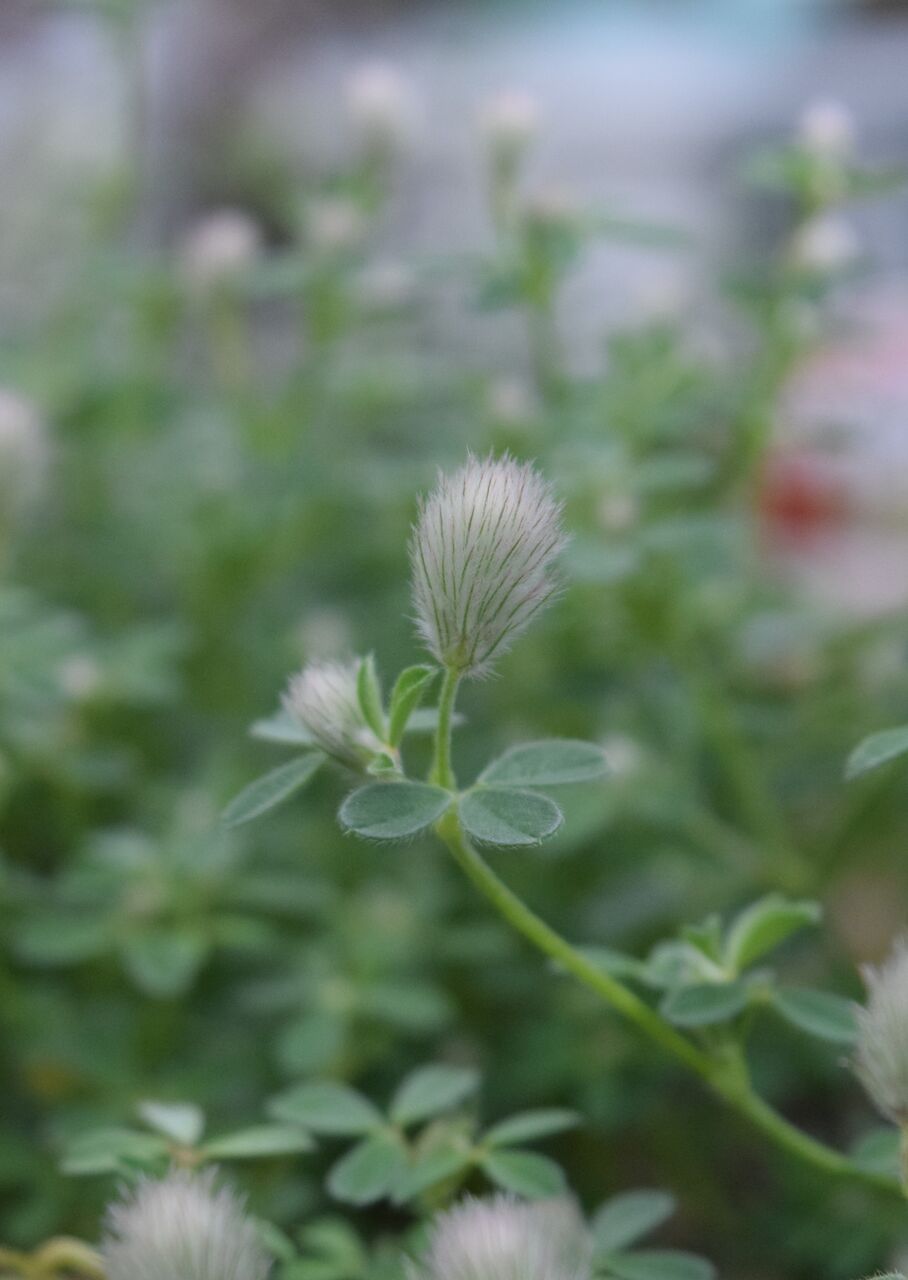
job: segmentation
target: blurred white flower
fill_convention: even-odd
[[[601,496],[597,506],[596,515],[599,526],[607,532],[614,533],[625,532],[635,524],[639,515],[639,503],[637,497],[626,489],[608,491]]]
[[[49,442],[44,420],[37,406],[31,401],[11,390],[0,388],[0,511],[5,510],[12,515],[19,515],[40,497],[45,485],[50,453]]]
[[[417,282],[413,272],[405,263],[390,259],[379,259],[367,265],[358,276],[356,283],[358,298],[361,306],[368,310],[381,311],[393,310],[404,306],[412,300]]]
[[[185,234],[181,247],[181,259],[185,277],[190,286],[199,290],[206,290],[223,284],[250,268],[262,254],[264,242],[261,228],[249,214],[237,209],[223,209],[208,214],[195,223]]]
[[[856,231],[846,219],[836,212],[825,212],[807,220],[794,234],[789,249],[790,262],[799,270],[822,273],[833,273],[851,266],[861,256],[862,246]]]
[[[616,732],[607,736],[601,743],[607,762],[609,773],[613,778],[627,778],[639,770],[643,762],[644,756],[642,748],[636,740],[628,735]]]
[[[240,1197],[227,1187],[215,1188],[215,1170],[196,1173],[178,1169],[161,1180],[144,1179],[108,1208],[105,1237],[101,1250],[108,1280],[264,1280],[270,1266]]]
[[[65,659],[58,668],[57,673],[60,688],[65,695],[75,701],[87,700],[97,692],[102,682],[102,673],[97,661],[88,655],[76,654]]]
[[[351,644],[350,630],[345,614],[339,609],[328,607],[308,611],[300,623],[297,632],[304,656],[308,659],[323,658],[350,650]]]
[[[863,972],[868,989],[867,1005],[857,1011],[858,1033],[855,1069],[871,1099],[883,1114],[898,1124],[908,1123],[908,939],[898,941],[889,959],[878,969],[868,968]]]
[[[590,1272],[590,1248],[583,1225],[572,1203],[566,1200],[522,1203],[506,1194],[483,1200],[468,1198],[437,1218],[419,1274],[427,1280],[582,1280]]]
[[[290,680],[283,702],[286,711],[302,725],[328,754],[345,763],[360,765],[381,749],[381,745],[364,720],[357,696],[357,681],[360,659],[346,663],[331,661],[315,661],[308,664]]]
[[[422,501],[411,541],[412,584],[417,628],[438,663],[472,677],[484,674],[550,600],[555,590],[549,567],[566,542],[561,526],[561,510],[548,485],[530,463],[520,464],[510,457],[478,459],[470,454],[466,465],[451,475],[440,475],[435,489]]]
[[[350,200],[340,197],[324,197],[311,201],[306,207],[306,230],[310,244],[318,252],[328,255],[347,252],[357,247],[362,240],[365,232],[365,223],[362,211]]]
[[[520,426],[530,423],[536,418],[538,411],[538,404],[531,388],[526,381],[518,377],[505,375],[495,379],[489,387],[487,397],[487,412],[498,423],[509,426]]]
[[[842,103],[833,99],[817,99],[806,106],[798,122],[797,140],[804,149],[823,159],[846,160],[854,150],[856,131],[853,113]]]
[[[346,84],[346,97],[350,118],[368,141],[376,141],[384,145],[399,145],[406,141],[412,131],[415,115],[415,105],[410,85],[396,68],[389,64],[374,62],[359,67],[349,77]]]
[[[506,90],[489,99],[481,108],[480,123],[484,137],[491,148],[514,154],[523,150],[534,140],[538,132],[540,115],[537,101],[526,92],[515,90]]]

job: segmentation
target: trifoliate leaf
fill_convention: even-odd
[[[395,1124],[406,1126],[423,1120],[455,1107],[478,1088],[479,1076],[475,1069],[438,1064],[433,1064],[414,1071],[402,1082],[395,1095],[390,1108],[390,1118]]]
[[[553,739],[516,746],[488,765],[478,781],[498,786],[530,787],[585,782],[603,777],[607,771],[606,757],[602,749],[594,744],[581,741]]]
[[[591,1223],[591,1229],[598,1252],[608,1254],[625,1249],[652,1231],[675,1212],[675,1201],[669,1193],[659,1190],[636,1190],[620,1194],[610,1199],[596,1212]]]
[[[310,780],[326,758],[321,752],[310,752],[295,758],[253,781],[238,794],[223,811],[222,822],[229,827],[241,825],[274,808],[292,795]]]
[[[576,1126],[580,1118],[575,1112],[565,1109],[550,1108],[520,1112],[492,1126],[483,1136],[483,1142],[489,1147],[503,1147],[520,1144],[554,1134]]]
[[[360,788],[347,797],[340,809],[338,816],[341,824],[345,829],[368,839],[381,840],[403,839],[414,835],[431,825],[452,803],[452,795],[441,788],[423,783],[405,781],[395,782],[390,781],[370,784]]]
[[[852,751],[846,763],[845,776],[847,780],[851,780],[895,758],[908,752],[908,725],[881,731],[867,737]]]
[[[561,825],[563,817],[559,808],[551,799],[533,792],[507,788],[494,788],[482,786],[467,793],[459,801],[459,814],[464,827],[478,842],[502,846],[529,846],[537,844],[553,834]]]
[[[364,719],[379,741],[385,741],[385,727],[380,684],[375,665],[374,656],[370,653],[360,662],[357,672],[357,700]]]
[[[202,1154],[208,1159],[243,1159],[297,1153],[311,1150],[314,1144],[310,1135],[301,1128],[275,1124],[263,1124],[210,1140],[202,1147]]]
[[[745,983],[736,981],[724,983],[704,983],[679,988],[672,991],[661,1001],[660,1010],[664,1017],[679,1026],[698,1027],[729,1020],[743,1010],[749,1000],[749,988]]]
[[[417,665],[405,669],[398,678],[392,693],[389,711],[389,720],[388,741],[391,746],[398,746],[408,726],[410,719],[429,687],[436,674],[436,668],[424,665]]]
[[[853,1004],[849,1001],[832,993],[802,988],[776,989],[772,995],[774,1007],[788,1022],[814,1036],[834,1043],[845,1044],[853,1043],[858,1033]]]
[[[365,1097],[350,1087],[339,1082],[325,1081],[305,1083],[291,1088],[272,1099],[268,1107],[269,1113],[279,1120],[289,1121],[315,1133],[338,1135],[358,1135],[371,1132],[382,1125],[383,1117],[376,1107]]]
[[[537,1153],[511,1150],[493,1150],[481,1158],[481,1167],[491,1181],[501,1188],[524,1198],[541,1199],[558,1195],[564,1190],[565,1180],[563,1172],[555,1162]]]
[[[789,901],[778,894],[770,894],[747,907],[738,915],[729,928],[724,948],[724,961],[733,972],[739,972],[784,941],[788,936],[802,928],[818,922],[822,914],[820,904],[810,901]]]
[[[391,1135],[381,1133],[368,1137],[354,1147],[331,1168],[326,1185],[333,1196],[345,1202],[357,1205],[371,1204],[391,1194],[408,1169],[404,1148]]]
[[[151,1100],[140,1102],[137,1109],[142,1120],[151,1128],[157,1132],[184,1146],[191,1147],[197,1143],[204,1129],[205,1119],[204,1112],[193,1104],[180,1104],[164,1103]]]

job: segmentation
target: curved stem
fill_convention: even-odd
[[[674,1056],[707,1083],[712,1091],[781,1149],[828,1174],[855,1179],[877,1189],[903,1197],[903,1189],[896,1179],[855,1166],[847,1157],[799,1130],[754,1093],[743,1072],[729,1071],[727,1063],[715,1060],[668,1024],[647,1003],[611,975],[598,968],[539,917],[501,881],[466,837],[455,813],[449,812],[440,819],[435,829],[467,877],[509,923],[540,950],[586,985],[637,1027],[649,1039]]]
[[[451,735],[454,707],[461,676],[459,671],[446,667],[441,690],[438,709],[438,722],[435,734],[435,753],[428,781],[453,790],[457,786],[451,763]]]

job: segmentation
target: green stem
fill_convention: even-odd
[[[594,965],[531,910],[497,876],[465,836],[455,813],[451,810],[438,821],[436,830],[463,871],[506,921],[545,954],[595,992],[637,1027],[647,1038],[671,1054],[707,1083],[713,1092],[783,1150],[829,1175],[851,1178],[900,1197],[905,1193],[896,1179],[860,1168],[840,1153],[800,1131],[754,1093],[741,1070],[728,1070],[725,1061],[718,1062],[665,1022],[647,1003],[609,974]]]
[[[453,714],[461,673],[453,668],[445,668],[438,709],[438,722],[435,735],[435,752],[429,780],[436,784],[453,790],[457,786],[451,763],[451,737]]]

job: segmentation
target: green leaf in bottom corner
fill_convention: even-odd
[[[234,827],[247,822],[269,811],[287,799],[309,781],[326,758],[322,753],[315,751],[298,756],[255,780],[242,790],[224,809],[221,820],[227,827]]]
[[[675,1200],[669,1193],[659,1190],[635,1190],[616,1195],[603,1204],[593,1217],[591,1230],[598,1252],[611,1254],[625,1249],[663,1223],[675,1211]]]
[[[501,1188],[524,1198],[541,1199],[558,1195],[564,1191],[565,1177],[559,1165],[550,1159],[537,1153],[504,1149],[491,1151],[484,1155],[480,1161],[481,1167],[491,1181]]]
[[[741,1012],[748,1003],[749,989],[745,982],[736,981],[724,983],[703,983],[681,987],[670,991],[660,1004],[660,1013],[675,1025],[690,1027],[704,1026],[729,1020]]]
[[[537,845],[557,831],[564,818],[558,806],[548,797],[527,790],[481,786],[466,793],[459,802],[459,814],[464,827],[479,843],[509,847]]]
[[[772,998],[775,1009],[791,1024],[818,1038],[841,1044],[852,1044],[857,1036],[857,1026],[853,1003],[832,993],[802,988],[789,988],[774,991]]]
[[[400,1143],[391,1135],[379,1133],[364,1139],[343,1156],[331,1169],[327,1181],[328,1190],[338,1199],[354,1205],[365,1205],[373,1203],[391,1194],[408,1170],[406,1154]]]
[[[338,814],[341,825],[347,830],[367,839],[380,840],[404,839],[417,834],[432,824],[450,806],[452,799],[450,793],[441,788],[427,784],[407,781],[395,782],[388,781],[369,784],[352,792],[343,803]]]
[[[715,1268],[709,1261],[695,1255],[675,1250],[643,1250],[630,1253],[617,1253],[608,1257],[602,1272],[619,1280],[714,1280]]]
[[[852,780],[863,774],[908,752],[908,726],[900,726],[878,732],[866,738],[853,750],[848,758],[845,769],[845,780]]]

